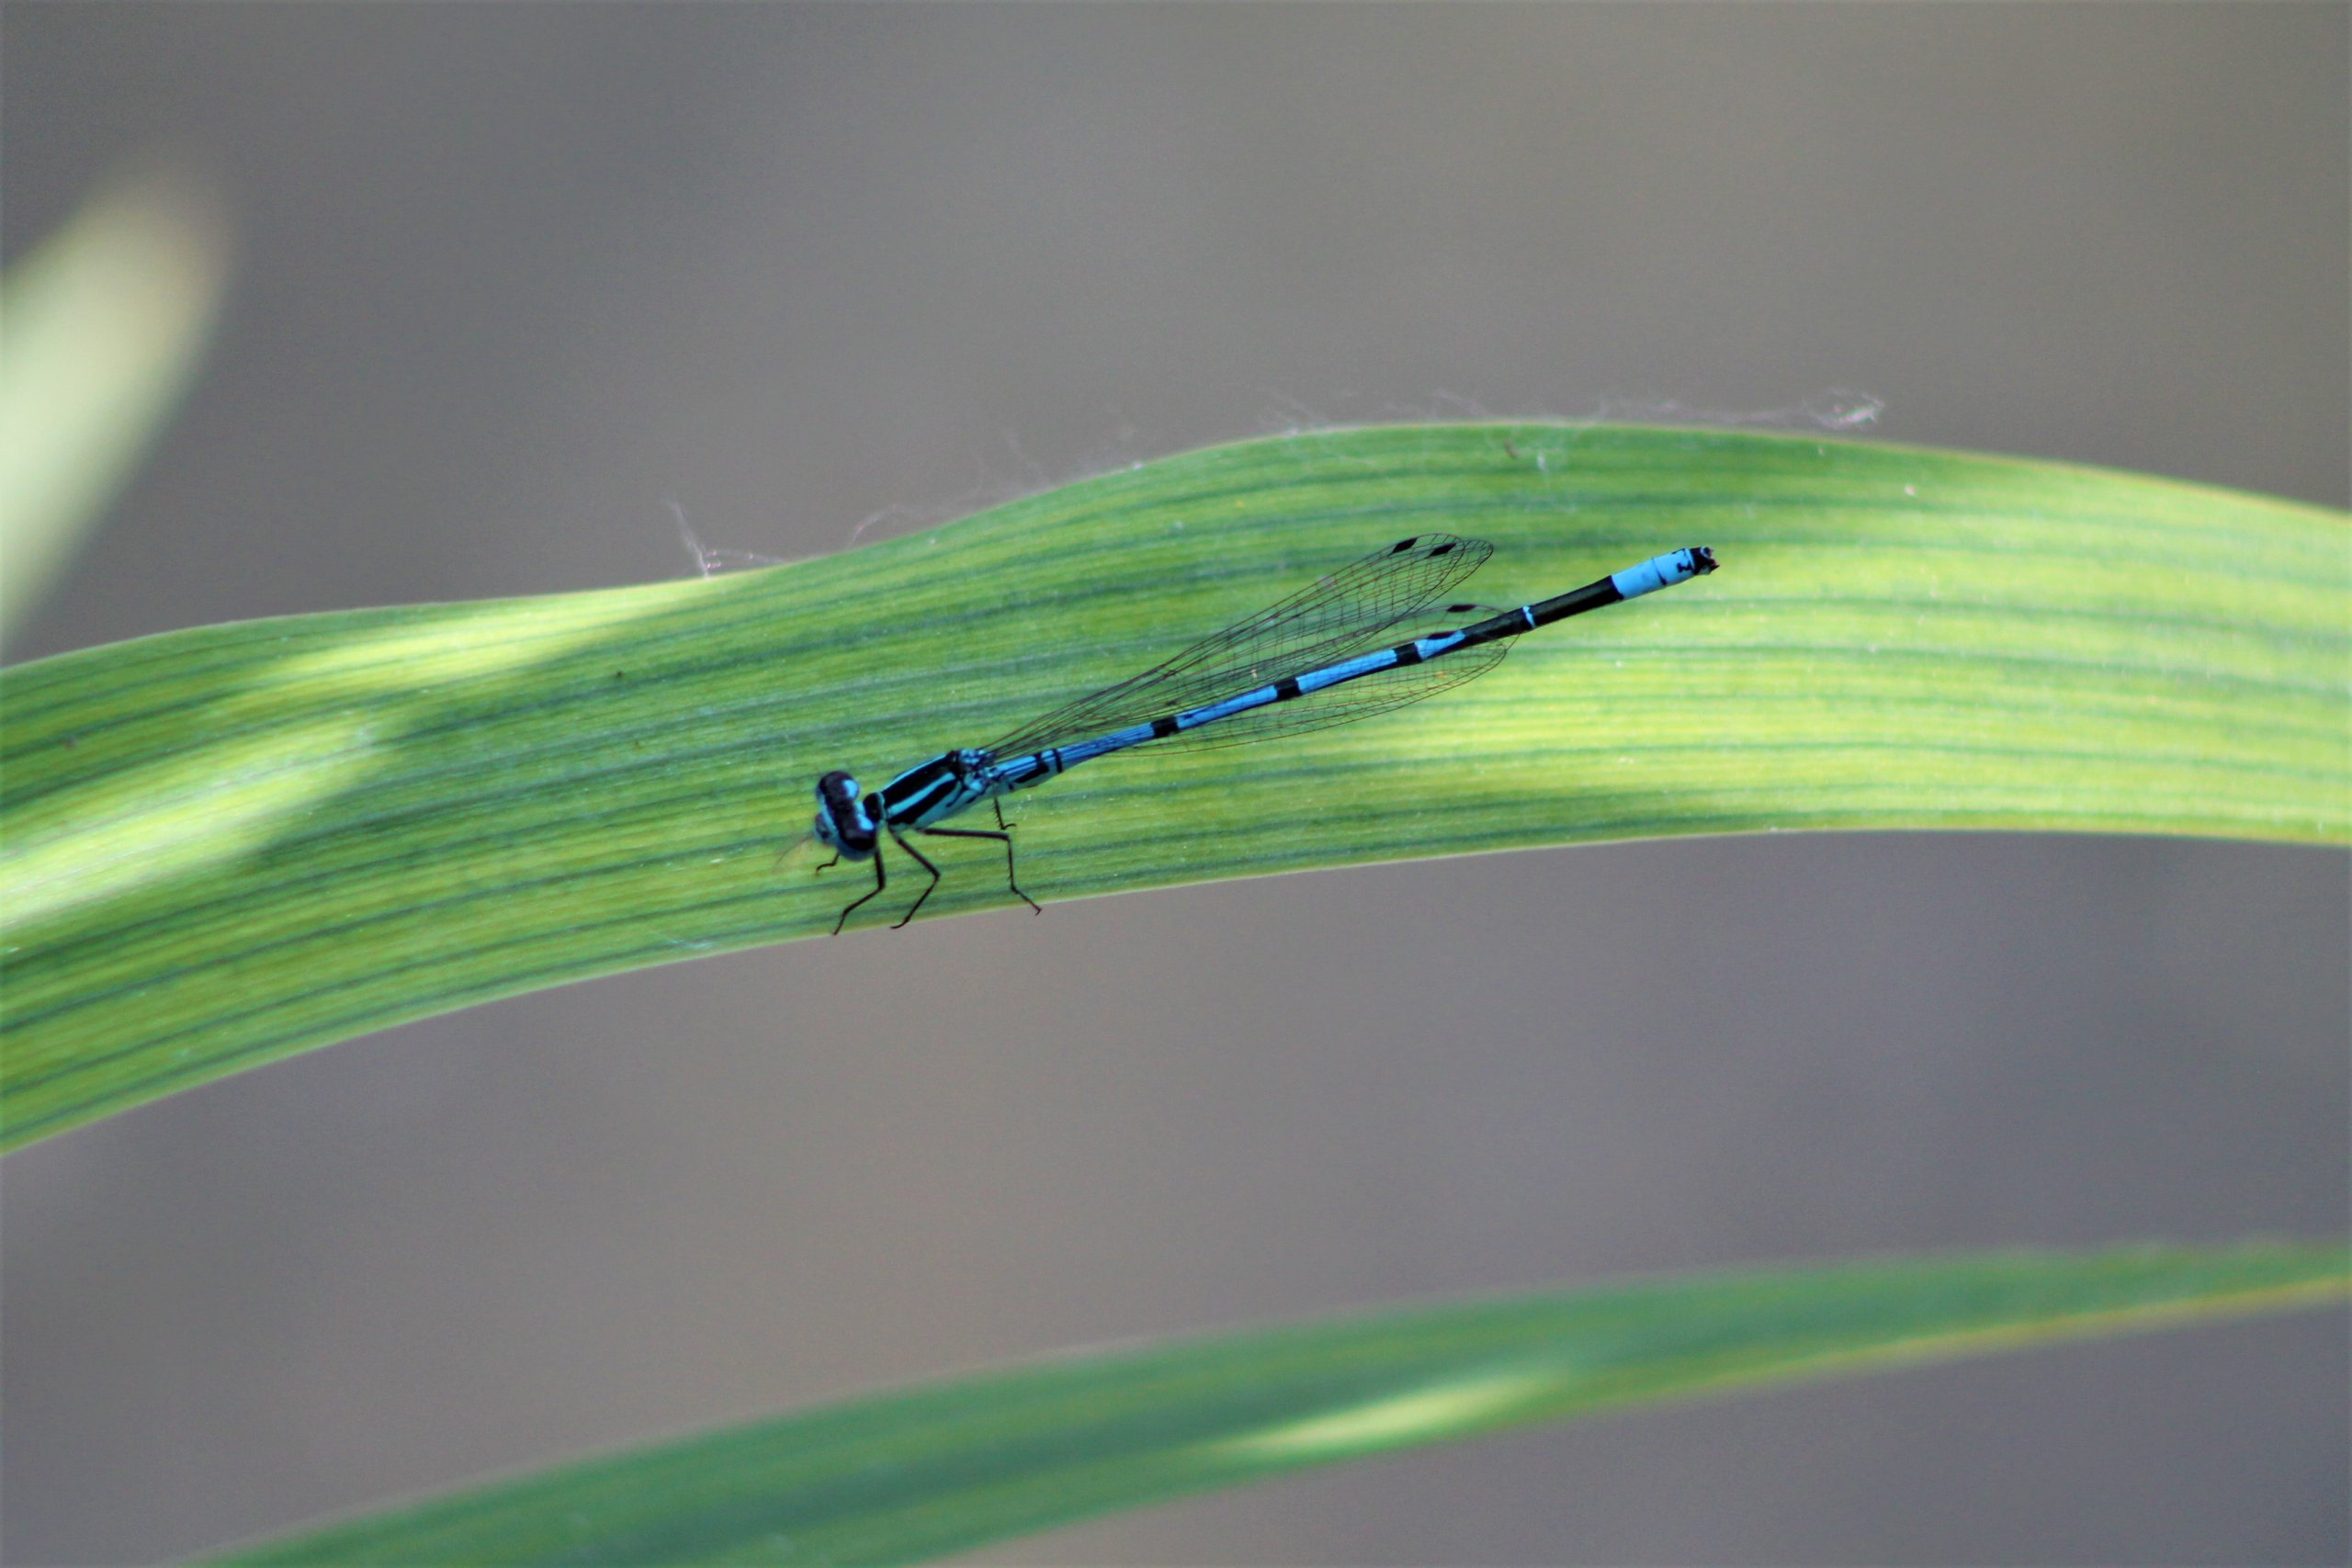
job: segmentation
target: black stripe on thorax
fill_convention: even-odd
[[[957,782],[956,770],[948,758],[941,757],[885,785],[878,795],[890,819],[902,819],[918,814],[934,800],[954,790]]]

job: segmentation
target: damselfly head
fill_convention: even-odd
[[[860,795],[856,780],[847,772],[836,770],[820,776],[815,790],[819,809],[812,823],[815,838],[849,859],[859,860],[874,852],[879,828]]]

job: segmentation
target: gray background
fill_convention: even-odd
[[[234,206],[243,259],[217,352],[184,414],[18,654],[237,616],[604,585],[684,571],[662,502],[678,500],[714,543],[802,555],[1129,459],[1290,424],[1472,412],[1576,416],[1640,400],[1762,412],[1838,385],[1883,397],[1890,437],[2117,464],[2334,502],[2347,501],[2347,12],[2344,6],[425,7],[44,6],[12,3],[5,19],[6,246],[14,256],[122,158],[159,145],[206,161]],[[149,1559],[496,1468],[1034,1351],[1391,1300],[1664,1269],[1938,1247],[2340,1233],[2347,1224],[2347,878],[2340,855],[2264,846],[1964,836],[1799,837],[1612,846],[1258,880],[785,948],[636,974],[438,1019],[222,1083],[12,1156],[5,1167],[6,1555],[19,1563]],[[2346,1323],[2314,1314],[1549,1428],[1170,1506],[999,1549],[994,1561],[1159,1562],[2343,1562],[2348,1544]],[[798,823],[805,780],[778,779],[779,829]]]

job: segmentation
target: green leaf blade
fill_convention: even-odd
[[[2268,1244],[2226,1250],[2132,1249],[2085,1254],[1973,1255],[1674,1279],[1340,1318],[1052,1361],[891,1393],[592,1459],[276,1540],[217,1560],[225,1563],[498,1563],[892,1562],[938,1556],[1119,1508],[1501,1427],[1786,1382],[2341,1301],[2352,1287],[2352,1254],[2341,1246]]]
[[[1998,458],[1745,432],[1464,424],[1317,433],[1186,454],[1034,496],[930,532],[774,571],[535,600],[380,610],[192,630],[41,661],[0,673],[0,903],[7,1002],[0,1028],[0,1147],[302,1049],[478,1000],[648,964],[828,931],[863,872],[780,852],[806,829],[814,777],[847,766],[870,786],[944,747],[980,744],[1082,692],[1124,678],[1386,540],[1436,528],[1493,539],[1498,551],[1466,592],[1498,605],[1550,595],[1679,544],[1714,546],[1717,575],[1522,638],[1498,671],[1430,704],[1249,750],[1104,759],[1020,800],[1023,881],[1041,901],[1340,863],[1622,838],[1797,829],[1951,828],[2198,834],[2329,843],[2352,838],[2352,534],[2342,513],[2158,479]],[[1007,904],[1000,860],[953,852],[926,918]],[[915,886],[905,865],[858,921],[893,921]]]

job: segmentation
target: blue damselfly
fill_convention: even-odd
[[[817,782],[814,836],[836,852],[819,871],[843,860],[874,862],[876,886],[842,909],[834,928],[888,886],[879,840],[886,832],[932,879],[894,929],[906,925],[941,882],[940,871],[903,834],[998,840],[1006,849],[1008,888],[1034,909],[1040,908],[1017,886],[1012,841],[998,803],[1002,795],[1045,783],[1077,764],[1137,745],[1206,747],[1251,742],[1357,720],[1419,700],[1493,669],[1516,637],[1544,626],[1713,572],[1717,563],[1704,546],[1673,550],[1558,596],[1366,652],[1476,570],[1493,551],[1485,541],[1426,533],[1387,547],[1143,673],[1064,706],[985,747],[949,750],[906,770],[869,795],[847,771],[828,772]],[[935,827],[984,800],[996,811],[997,830]],[[1447,616],[1477,613],[1488,607],[1457,604],[1445,607]]]

